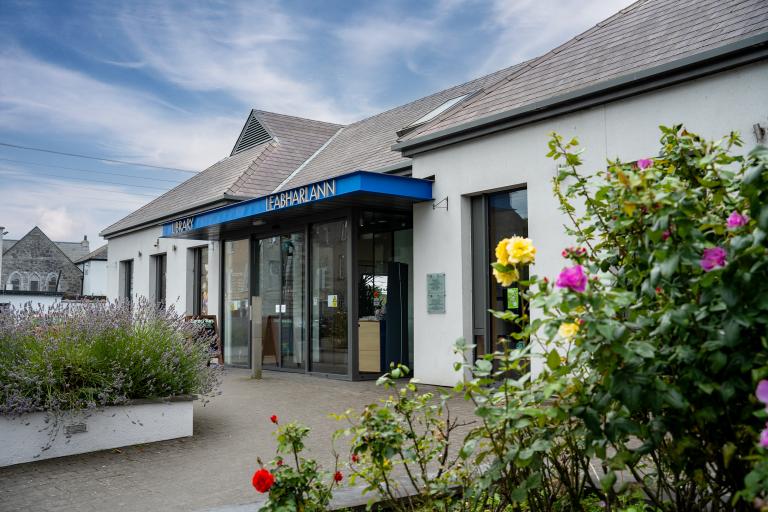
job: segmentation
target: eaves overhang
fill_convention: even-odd
[[[766,59],[768,55],[768,32],[764,32],[717,48],[608,80],[564,94],[551,97],[523,106],[483,117],[441,130],[396,143],[391,148],[407,157],[456,143],[558,116],[677,84]]]
[[[404,209],[409,208],[413,203],[432,200],[432,181],[396,175],[365,171],[355,171],[350,173],[230,205],[175,219],[163,225],[162,237],[207,240],[220,240],[225,233],[291,218],[311,219],[317,212],[353,207]]]
[[[107,228],[98,234],[106,239],[114,238],[155,226],[161,225],[169,219],[177,218],[182,215],[186,215],[200,211],[204,211],[236,202],[252,199],[252,197],[238,196],[224,194],[215,198],[193,203],[184,208],[173,211],[129,226],[111,230]]]

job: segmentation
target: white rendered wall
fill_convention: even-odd
[[[60,302],[62,298],[61,295],[40,295],[33,292],[29,292],[24,294],[0,294],[0,304],[8,303],[13,307],[18,309],[23,307],[29,303],[35,308],[42,307],[46,309],[51,306]]]
[[[457,358],[452,352],[453,343],[460,337],[472,341],[472,274],[470,246],[470,195],[527,184],[528,195],[529,235],[538,249],[534,274],[554,278],[566,263],[559,254],[570,243],[562,227],[566,220],[551,192],[551,181],[556,171],[556,164],[546,157],[549,134],[553,130],[569,138],[577,135],[586,151],[583,156],[585,170],[593,171],[604,167],[606,159],[618,157],[625,161],[654,156],[659,152],[659,125],[685,124],[688,129],[707,138],[720,138],[732,130],[738,130],[745,141],[744,153],[757,144],[751,128],[755,123],[768,124],[768,64],[760,63],[647,94],[432,151],[414,157],[413,177],[422,178],[434,175],[433,196],[437,202],[448,196],[449,209],[433,209],[431,203],[414,205],[414,360],[415,376],[428,384],[453,385],[459,377],[451,368]],[[426,314],[426,273],[446,273],[446,314]]]
[[[167,254],[166,303],[174,306],[179,313],[191,314],[193,309],[192,294],[187,290],[191,286],[190,271],[191,260],[188,256],[189,250],[196,247],[207,246],[209,261],[209,295],[208,314],[219,316],[219,278],[220,242],[161,238],[162,227],[158,226],[109,239],[109,249],[107,267],[107,297],[111,300],[119,299],[120,285],[119,281],[121,261],[133,259],[133,291],[134,299],[140,297],[154,298],[154,276],[150,270],[152,255]]]
[[[77,265],[83,272],[83,295],[104,296],[107,294],[107,261],[101,260],[91,260]]]

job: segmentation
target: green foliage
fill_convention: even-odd
[[[269,499],[261,510],[276,512],[319,512],[327,510],[332,494],[333,488],[339,485],[332,474],[322,470],[314,459],[301,458],[305,445],[305,440],[310,431],[307,427],[294,423],[289,423],[279,427],[276,433],[278,455],[270,464],[274,478],[274,483],[269,490]]]
[[[496,352],[471,360],[474,347],[460,341],[455,349],[466,359],[454,367],[467,376],[453,391],[474,403],[476,421],[455,457],[450,456],[449,436],[459,425],[446,408],[449,396],[420,392],[414,379],[379,404],[369,405],[359,418],[347,412],[351,426],[339,433],[351,436],[352,478],[365,481],[367,490],[389,499],[394,510],[509,511],[614,511],[639,512],[768,510],[768,450],[757,444],[768,415],[753,395],[757,383],[768,376],[768,150],[759,146],[745,157],[731,154],[742,142],[735,133],[713,143],[678,127],[662,127],[660,156],[635,163],[608,162],[607,168],[593,175],[582,175],[579,142],[552,134],[549,156],[562,163],[554,182],[554,192],[571,223],[567,233],[580,245],[563,250],[566,266],[555,285],[540,276],[514,283],[522,292],[520,312],[491,312],[495,317],[517,325],[510,342],[528,341],[523,350],[501,345]],[[517,246],[499,244],[494,276],[505,285],[518,280],[535,253],[529,240],[516,239]],[[379,380],[388,389],[408,370],[399,366]],[[404,484],[417,494],[410,499],[396,500]]]
[[[749,458],[756,453],[755,384],[768,374],[766,327],[768,320],[768,261],[766,250],[768,176],[765,148],[758,148],[745,158],[730,153],[742,143],[735,133],[718,142],[708,142],[680,127],[661,127],[661,154],[645,168],[611,161],[606,174],[583,177],[575,141],[566,142],[554,134],[549,155],[565,163],[554,183],[564,211],[575,220],[571,234],[589,249],[583,265],[592,280],[584,293],[558,292],[531,295],[532,306],[543,308],[544,324],[576,319],[583,324],[569,353],[576,368],[585,368],[579,391],[572,395],[575,416],[586,426],[585,444],[611,468],[630,472],[653,503],[663,510],[726,510],[750,506],[735,498],[750,470]],[[707,269],[705,250],[721,247],[725,263]],[[726,220],[734,212],[750,217],[746,225],[729,227]],[[582,202],[585,215],[576,218],[574,203]]]
[[[450,445],[457,429],[463,426],[451,413],[446,402],[449,397],[447,393],[420,392],[417,381],[413,379],[399,389],[395,389],[396,379],[406,376],[410,370],[401,364],[379,379],[378,384],[395,392],[378,404],[369,404],[359,416],[349,411],[338,417],[348,421],[351,426],[337,432],[337,436],[350,436],[350,482],[361,480],[366,484],[364,492],[373,494],[371,503],[383,496],[392,510],[457,510],[453,497],[455,487],[465,484],[469,475],[463,463],[464,457],[450,452]],[[404,495],[411,495],[403,500],[397,498]]]
[[[46,310],[27,307],[0,315],[0,414],[13,416],[38,411],[45,411],[55,416],[65,412],[85,410],[123,403],[132,399],[157,398],[188,394],[210,395],[217,389],[218,371],[207,366],[211,340],[171,310],[161,310],[146,301],[134,305],[90,303],[69,306],[61,305]]]

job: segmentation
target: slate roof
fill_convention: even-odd
[[[422,127],[405,136],[403,140],[407,141],[444,130],[494,114],[522,107],[548,98],[565,94],[615,78],[631,74],[712,49],[765,32],[768,28],[768,2],[764,0],[640,0],[576,37],[540,57],[530,61],[493,86]]]
[[[79,259],[88,254],[89,250],[89,244],[80,242],[69,242],[53,241],[54,244],[72,261]],[[3,239],[2,248],[3,253],[7,252],[10,248],[12,248],[19,240],[14,239]]]
[[[102,235],[107,237],[129,229],[251,197],[257,197],[360,170],[384,172],[409,166],[410,160],[391,147],[400,140],[402,144],[471,122],[482,123],[485,117],[529,105],[614,79],[631,75],[768,31],[768,0],[640,0],[544,55],[397,107],[346,126],[259,111],[252,111],[276,139],[222,160],[104,230]],[[466,98],[430,121],[406,133],[400,131],[451,99],[467,94]]]
[[[269,193],[303,162],[319,149],[330,137],[340,129],[341,125],[257,110],[248,115],[255,115],[261,124],[275,137],[269,141],[223,159],[170,190],[102,231],[101,235],[106,237],[195,208],[201,209],[247,197],[255,197]]]
[[[526,63],[521,63],[459,85],[458,85],[362,120],[347,126],[314,158],[280,189],[292,188],[358,170],[376,171],[401,165],[405,166],[410,165],[410,159],[404,158],[397,152],[390,149],[397,140],[397,132],[413,123],[451,99],[478,91],[513,73]]]
[[[89,254],[74,261],[75,264],[83,263],[89,261],[95,260],[106,261],[108,260],[108,244],[106,244],[89,253]]]

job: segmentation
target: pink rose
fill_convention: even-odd
[[[641,170],[652,166],[653,164],[653,160],[651,159],[641,159],[637,160],[637,165]]]
[[[571,267],[564,268],[559,275],[556,282],[556,286],[562,288],[568,288],[577,292],[582,292],[585,290],[587,282],[587,277],[581,265],[575,265]]]
[[[748,223],[748,217],[734,210],[730,215],[727,220],[727,226],[729,229],[733,229],[744,226]]]
[[[758,383],[755,394],[758,400],[764,404],[768,405],[768,380],[763,379]]]
[[[726,251],[720,247],[715,247],[713,248],[708,248],[703,251],[702,259],[699,262],[702,269],[707,272],[719,267],[723,267],[725,265],[726,255]]]

